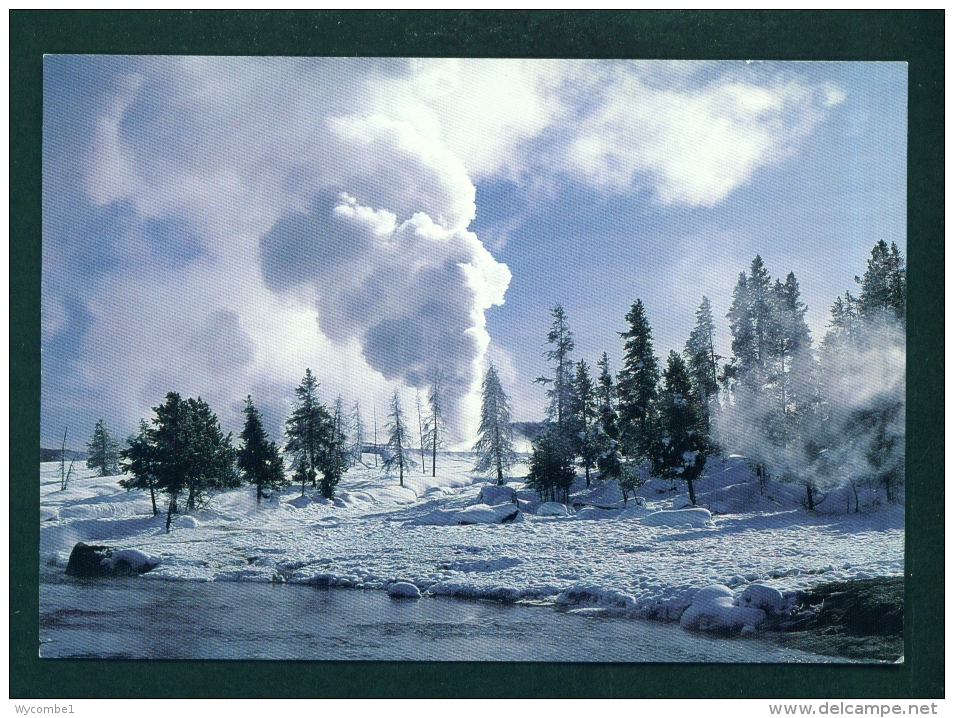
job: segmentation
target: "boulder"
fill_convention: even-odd
[[[647,526],[658,526],[679,527],[690,526],[694,528],[714,527],[711,514],[707,509],[701,508],[685,508],[687,509],[657,511],[642,518],[641,523]]]
[[[421,598],[421,593],[417,586],[408,582],[399,582],[391,585],[388,589],[388,595],[392,598]]]
[[[711,585],[697,591],[692,597],[691,605],[685,610],[680,618],[680,625],[685,629],[692,630],[726,632],[740,632],[747,627],[757,628],[766,620],[766,613],[760,609],[733,605],[734,594],[731,589],[723,585]]]
[[[546,502],[539,506],[536,513],[537,516],[569,516],[572,512],[564,504],[556,502]]]
[[[509,503],[516,503],[517,498],[515,490],[511,486],[495,485],[486,485],[481,488],[477,498],[477,502],[491,506]]]
[[[459,525],[465,525],[489,523],[506,523],[515,520],[520,512],[515,504],[505,504],[497,506],[490,506],[479,504],[463,510],[458,513],[456,518]]]
[[[83,578],[102,577],[135,576],[152,570],[160,564],[159,560],[132,549],[116,550],[106,546],[96,545],[88,545],[79,541],[72,549],[66,570],[66,575]]]
[[[779,615],[785,611],[787,603],[781,592],[774,588],[759,584],[751,584],[744,589],[739,600],[739,605],[745,607],[759,609],[770,615]]]

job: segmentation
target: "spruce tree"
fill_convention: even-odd
[[[335,491],[348,467],[347,458],[348,453],[347,442],[347,437],[344,430],[344,417],[342,400],[339,394],[336,401],[331,423],[330,435],[326,435],[327,441],[322,447],[320,455],[320,467],[322,474],[319,485],[322,496],[327,499],[333,499]]]
[[[624,455],[638,462],[649,459],[656,435],[657,423],[657,407],[659,372],[657,359],[654,354],[651,328],[642,301],[638,298],[625,317],[630,329],[619,334],[625,340],[623,367],[617,379],[617,391],[621,439]]]
[[[284,464],[275,441],[270,441],[264,427],[261,415],[249,394],[246,399],[243,411],[245,415],[245,424],[240,434],[241,444],[237,451],[237,465],[242,472],[247,483],[256,487],[256,502],[260,503],[265,489],[277,488],[288,484],[284,471]]]
[[[552,323],[546,341],[552,347],[543,354],[552,365],[553,377],[539,377],[534,381],[548,386],[547,393],[549,400],[547,412],[549,420],[555,424],[558,433],[563,440],[568,440],[570,417],[571,417],[570,406],[573,388],[573,366],[570,355],[574,348],[573,340],[562,305],[558,304],[551,309]]]
[[[446,428],[443,412],[442,389],[442,378],[439,372],[432,377],[429,388],[427,398],[428,417],[424,425],[424,443],[431,456],[432,477],[436,475],[436,461],[438,449],[442,447]]]
[[[597,399],[599,419],[598,425],[599,429],[597,440],[598,452],[597,464],[599,471],[600,479],[618,479],[621,473],[622,461],[619,446],[618,416],[615,406],[615,399],[616,393],[612,375],[610,371],[608,357],[605,351],[597,365],[600,370],[597,388]]]
[[[684,353],[693,388],[693,399],[698,403],[699,430],[711,439],[711,413],[718,394],[718,361],[722,358],[715,353],[714,345],[715,325],[709,299],[703,295],[702,303],[696,313],[696,323],[685,346]]]
[[[352,467],[362,460],[362,455],[365,438],[364,433],[365,428],[362,420],[359,401],[356,400],[352,411],[351,420],[351,449],[350,453]]]
[[[387,430],[389,436],[387,445],[388,455],[382,464],[385,471],[389,475],[397,471],[399,475],[399,485],[403,487],[404,473],[414,465],[411,456],[413,445],[397,390],[395,390],[392,396],[388,418]]]
[[[691,504],[696,505],[694,483],[700,476],[705,466],[708,447],[705,438],[697,429],[699,422],[699,405],[693,400],[690,376],[683,358],[673,350],[669,355],[664,373],[664,385],[660,400],[660,420],[661,428],[659,441],[654,459],[654,471],[659,477],[686,481]]]
[[[589,372],[589,368],[585,361],[581,360],[577,363],[574,379],[574,390],[571,404],[573,427],[573,446],[575,454],[579,456],[585,472],[586,487],[590,486],[590,473],[599,456],[599,416],[596,389]]]
[[[497,371],[491,362],[485,376],[482,387],[481,416],[478,432],[478,439],[473,449],[476,455],[475,471],[487,474],[494,474],[498,485],[503,485],[507,476],[517,459],[513,446],[514,438],[509,400],[500,383]]]
[[[98,469],[98,476],[103,477],[118,473],[119,451],[119,446],[113,439],[102,418],[95,423],[93,434],[87,446],[88,450],[87,469]]]
[[[131,436],[127,439],[127,446],[119,452],[123,461],[122,468],[123,472],[129,476],[118,481],[119,485],[126,490],[136,489],[150,492],[151,503],[154,516],[158,514],[158,510],[156,502],[156,472],[154,450],[150,437],[149,427],[145,420],[140,420],[138,434]]]
[[[568,449],[566,441],[556,433],[555,427],[551,426],[545,429],[533,444],[526,484],[536,492],[543,501],[555,501],[562,497],[562,503],[568,503],[569,490],[575,477],[575,471],[573,467],[573,455]]]
[[[305,472],[309,476],[313,487],[317,487],[317,473],[322,467],[322,456],[333,440],[333,419],[317,396],[318,383],[309,367],[295,392],[296,398],[292,413],[286,421],[286,443],[283,451],[293,457],[294,464],[307,463]],[[302,474],[296,473],[296,482],[300,479]]]
[[[903,321],[906,307],[906,271],[904,259],[895,243],[889,247],[882,239],[874,246],[863,278],[855,277],[856,282],[862,286],[859,298],[861,315],[868,319],[876,318],[879,320],[888,315]]]

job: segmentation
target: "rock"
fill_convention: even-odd
[[[79,541],[72,549],[66,571],[67,575],[81,578],[102,577],[133,576],[151,571],[160,564],[159,560],[148,556],[138,551],[129,549],[117,551],[107,546],[89,545]]]
[[[494,506],[509,503],[516,503],[516,492],[512,487],[504,485],[486,485],[481,488],[477,498],[478,503]]]
[[[739,605],[745,607],[760,609],[771,615],[776,615],[780,614],[785,610],[787,602],[781,593],[777,589],[759,584],[751,584],[744,589],[740,598]]]
[[[456,517],[456,523],[459,525],[464,525],[488,523],[505,523],[515,520],[519,512],[518,506],[511,504],[505,504],[493,507],[481,504],[465,509],[459,512]]]
[[[705,508],[688,508],[686,509],[657,511],[648,515],[641,519],[642,524],[648,526],[658,526],[681,527],[688,525],[694,528],[710,527],[714,525],[712,521],[711,513]]]
[[[388,595],[392,598],[421,598],[421,593],[417,586],[411,583],[405,582],[399,582],[391,585],[388,590]]]
[[[737,632],[748,626],[757,627],[765,621],[766,613],[759,609],[733,605],[734,593],[725,585],[711,585],[699,590],[693,595],[691,605],[685,610],[680,618],[680,624],[684,629],[693,630],[727,632]]]
[[[538,516],[569,516],[571,512],[564,504],[556,502],[546,502],[538,507],[536,514]]]

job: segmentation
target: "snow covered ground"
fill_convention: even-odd
[[[144,580],[285,581],[364,589],[386,589],[396,582],[412,583],[426,594],[540,602],[582,612],[608,612],[677,621],[697,590],[712,584],[725,584],[739,595],[751,582],[776,587],[784,593],[822,581],[902,574],[904,548],[903,505],[878,505],[874,493],[862,492],[860,513],[854,513],[854,494],[847,490],[832,492],[813,515],[800,506],[800,488],[769,482],[762,493],[742,459],[710,460],[709,474],[697,483],[698,506],[711,510],[712,521],[697,513],[684,521],[645,519],[656,511],[682,508],[689,504],[684,487],[653,479],[640,489],[640,506],[631,500],[624,509],[616,484],[596,482],[586,491],[580,478],[564,516],[548,508],[536,516],[539,504],[518,478],[512,482],[521,512],[506,523],[468,523],[432,519],[443,516],[504,516],[512,511],[464,511],[476,505],[487,480],[472,473],[470,455],[439,456],[437,478],[411,472],[401,489],[396,478],[361,466],[346,473],[333,503],[292,486],[256,506],[253,488],[246,487],[216,495],[208,509],[176,518],[171,534],[164,533],[164,515],[153,518],[148,493],[121,490],[115,477],[95,478],[84,467],[63,492],[59,491],[59,463],[40,464],[41,571],[62,571],[76,541],[99,542],[121,549],[137,549],[162,561]],[[487,490],[483,498],[506,501],[507,493]],[[160,512],[166,508],[165,497],[159,496]]]

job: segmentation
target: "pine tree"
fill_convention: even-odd
[[[150,492],[151,503],[154,516],[158,514],[155,494],[156,490],[156,471],[153,445],[150,438],[149,426],[146,421],[140,420],[138,434],[131,436],[127,439],[127,446],[119,452],[123,462],[121,470],[130,477],[118,480],[119,485],[126,490],[136,489]]]
[[[597,442],[598,452],[597,464],[601,479],[617,479],[621,476],[622,462],[619,446],[618,416],[615,406],[615,388],[609,366],[609,360],[605,351],[597,365],[600,370],[597,388],[597,400],[599,417]]]
[[[855,277],[855,281],[861,285],[859,300],[861,315],[868,319],[890,315],[898,319],[904,320],[906,305],[906,271],[904,259],[895,243],[889,247],[882,239],[873,247],[864,278]]]
[[[621,441],[624,453],[628,458],[638,461],[650,459],[657,428],[657,407],[659,374],[658,363],[653,350],[652,331],[641,300],[637,299],[625,317],[630,329],[619,334],[624,340],[624,363],[617,380],[617,392],[619,412]]]
[[[442,375],[437,371],[431,381],[427,398],[427,403],[429,414],[424,426],[424,440],[431,454],[432,477],[436,475],[436,460],[438,448],[442,447],[446,428],[443,412],[442,401]]]
[[[553,377],[539,377],[534,381],[548,386],[547,393],[549,400],[547,412],[549,420],[555,423],[558,433],[566,438],[569,431],[570,412],[569,407],[572,398],[573,384],[573,366],[570,355],[574,348],[572,333],[568,326],[565,312],[561,304],[556,304],[551,311],[553,321],[547,337],[547,342],[552,348],[547,350],[544,355],[548,362],[552,363]]]
[[[300,384],[295,390],[296,398],[292,413],[286,421],[286,443],[283,451],[293,457],[295,466],[302,462],[307,464],[306,473],[310,476],[313,488],[317,486],[317,473],[321,468],[322,453],[332,441],[333,425],[332,417],[317,396],[318,383],[309,367]],[[296,472],[296,481],[302,476]]]
[[[287,485],[282,458],[274,441],[269,440],[263,424],[261,415],[249,394],[244,405],[245,422],[240,438],[242,443],[237,452],[237,465],[242,472],[247,483],[256,487],[256,502],[260,503],[265,489],[270,489]]]
[[[481,417],[477,441],[473,449],[476,455],[475,472],[496,474],[497,485],[504,485],[506,477],[517,460],[513,445],[514,438],[509,400],[500,383],[498,373],[491,363],[483,380],[482,391]]]
[[[708,447],[705,438],[697,429],[699,422],[699,405],[693,400],[690,376],[683,358],[673,350],[669,355],[664,373],[664,385],[660,400],[661,433],[654,461],[654,472],[660,477],[686,481],[691,504],[696,505],[694,483],[700,476],[705,466]]]
[[[572,397],[571,408],[573,423],[573,447],[576,455],[579,456],[585,472],[586,486],[590,486],[590,471],[595,467],[599,454],[599,416],[596,390],[589,372],[589,368],[585,361],[579,360],[574,378],[574,391]]]
[[[319,456],[319,465],[322,475],[319,485],[322,496],[327,499],[333,499],[335,491],[348,467],[347,458],[348,453],[347,442],[347,437],[344,430],[344,417],[342,400],[339,394],[336,401],[331,423],[331,431],[326,435],[327,441],[321,448]]]
[[[534,443],[529,463],[529,470],[526,480],[527,485],[537,492],[538,496],[545,501],[555,501],[559,498],[568,503],[569,490],[575,477],[575,471],[573,467],[573,456],[565,439],[556,432],[552,426],[545,429]]]
[[[411,438],[408,431],[398,392],[395,390],[392,396],[387,427],[389,437],[387,446],[389,454],[382,464],[386,473],[390,475],[397,471],[399,475],[399,485],[403,487],[403,479],[405,471],[409,470],[414,465],[410,455],[413,450]]]
[[[166,522],[166,532],[170,530],[173,514],[178,512],[178,499],[184,492],[187,496],[187,510],[202,506],[215,489],[230,487],[236,485],[235,450],[231,444],[231,434],[223,435],[216,416],[201,398],[184,400],[175,392],[169,392],[164,403],[154,408],[153,426],[148,429],[149,452],[157,488],[170,496]]]
[[[119,446],[113,439],[105,424],[104,419],[99,419],[95,425],[92,437],[87,445],[88,451],[87,468],[99,470],[98,476],[103,477],[118,473],[119,451]]]
[[[425,448],[424,425],[422,404],[419,391],[417,392],[415,397],[419,428],[420,446],[419,446],[422,469],[422,473],[426,475]]]
[[[684,353],[692,384],[693,399],[698,403],[699,430],[704,432],[707,437],[711,438],[711,413],[718,394],[718,361],[722,358],[715,353],[714,344],[715,326],[709,299],[703,295],[702,303],[696,313],[696,325],[691,332],[684,349]]]
[[[353,466],[362,461],[362,457],[363,447],[365,439],[364,434],[364,426],[361,415],[359,401],[356,400],[352,411],[351,420],[351,434],[352,438],[351,447],[351,462]]]

